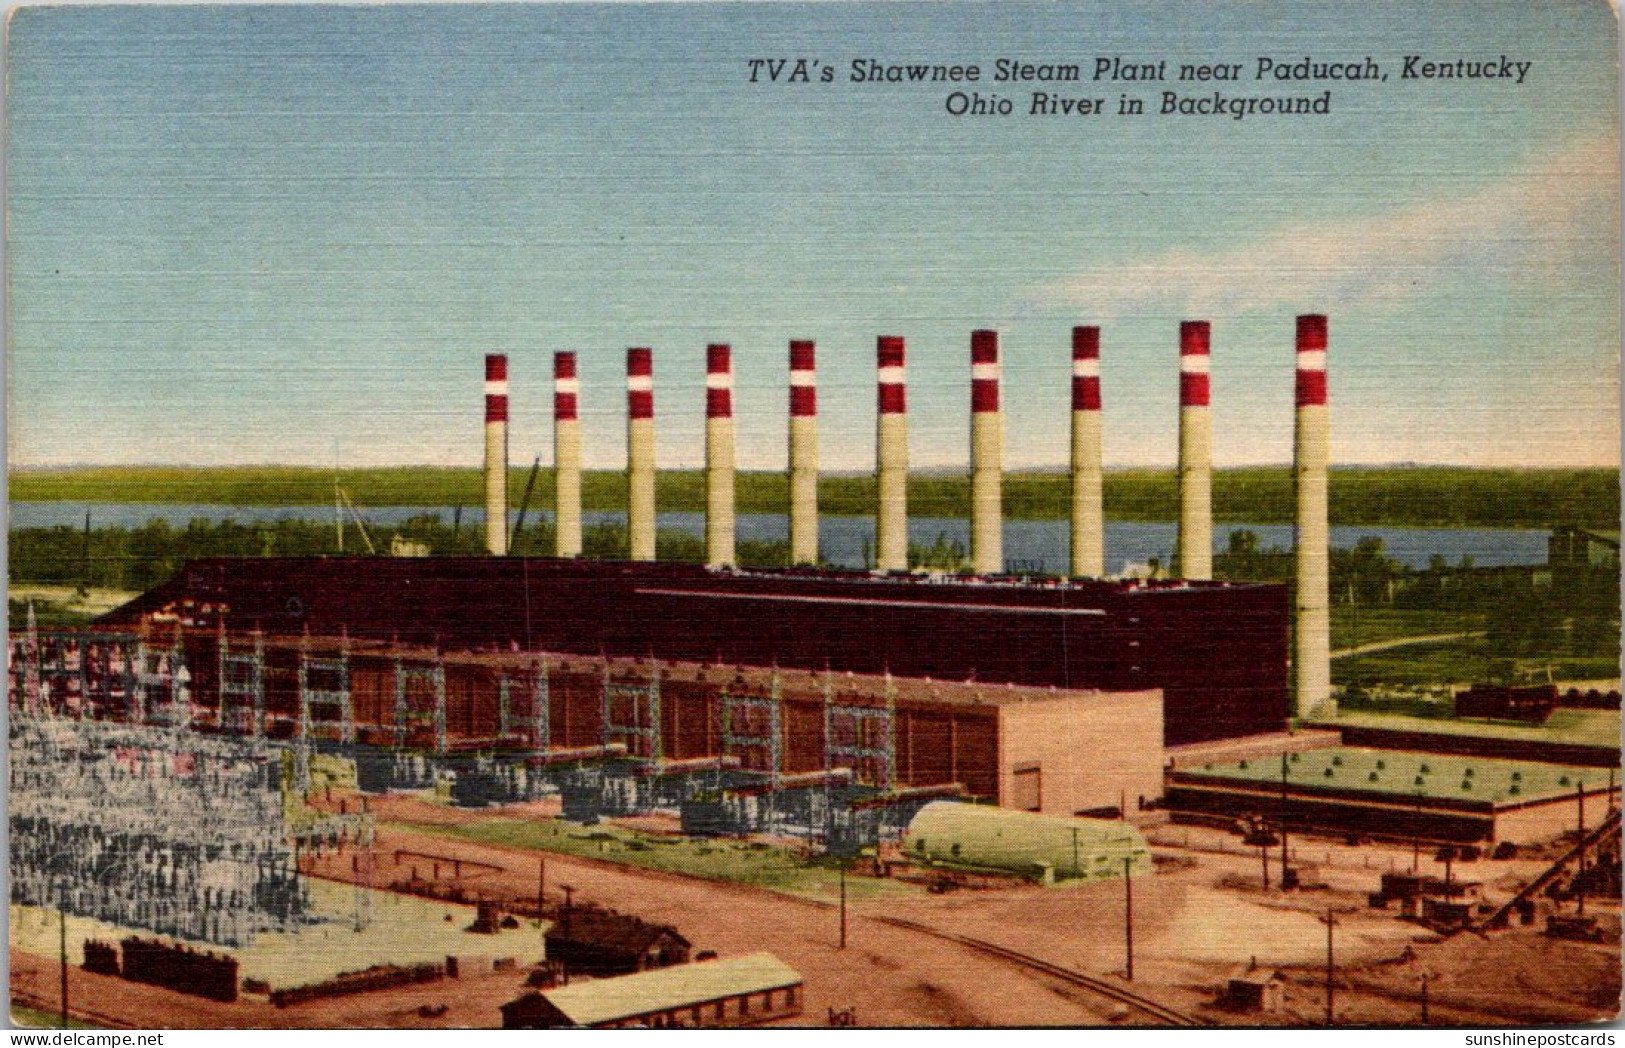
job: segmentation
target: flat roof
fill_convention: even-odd
[[[1396,797],[1480,802],[1506,806],[1573,796],[1582,783],[1588,792],[1605,789],[1610,781],[1609,769],[1468,756],[1453,756],[1422,752],[1336,747],[1288,754],[1287,784],[1292,793],[1321,790],[1349,791]],[[1279,754],[1230,762],[1189,765],[1176,770],[1177,777],[1221,783],[1278,786],[1281,782],[1281,762]]]
[[[1505,721],[1433,718],[1402,714],[1359,711],[1339,711],[1337,718],[1310,722],[1309,726],[1336,730],[1342,728],[1366,728],[1427,734],[1476,737],[1603,747],[1619,750],[1621,734],[1621,711],[1560,707],[1555,709],[1544,724],[1534,725]]]
[[[1158,688],[1112,690],[991,682],[941,680],[844,671],[825,671],[697,662],[677,659],[655,659],[541,651],[440,651],[425,645],[398,645],[373,639],[360,640],[329,635],[295,637],[262,635],[259,639],[267,651],[307,651],[314,657],[331,657],[344,649],[355,660],[400,658],[410,666],[437,661],[448,667],[476,667],[522,679],[544,666],[551,674],[602,676],[606,663],[616,682],[629,683],[648,679],[657,667],[663,681],[698,682],[719,686],[733,685],[764,696],[771,692],[776,674],[780,697],[823,700],[827,686],[836,699],[876,705],[884,704],[889,690],[891,698],[912,704],[966,707],[992,707],[1083,698],[1151,694]],[[253,634],[229,633],[233,651],[251,651],[257,639]]]
[[[770,953],[762,952],[731,959],[694,962],[622,976],[573,982],[563,987],[542,992],[542,996],[576,1025],[592,1026],[741,995],[800,985],[803,981],[801,975]]]

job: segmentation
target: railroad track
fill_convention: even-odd
[[[1054,964],[1003,946],[966,936],[942,931],[907,919],[884,916],[873,916],[868,919],[943,939],[1007,961],[1091,991],[1134,1008],[1168,1025],[1182,1027],[1197,1027],[1209,1025],[1205,1021],[1178,1011],[1105,980]]]

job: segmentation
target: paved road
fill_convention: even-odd
[[[1332,651],[1329,658],[1336,659],[1404,647],[1437,644],[1458,640],[1485,636],[1485,631],[1467,631],[1454,633],[1397,638]]]

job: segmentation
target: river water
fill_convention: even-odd
[[[1544,564],[1549,531],[1505,529],[1440,529],[1355,526],[1331,528],[1332,546],[1351,549],[1361,537],[1381,538],[1387,556],[1413,568],[1425,568],[1433,556],[1444,556],[1452,565],[1469,556],[1480,567]],[[88,508],[94,526],[136,527],[156,518],[180,527],[195,519],[253,522],[292,519],[331,521],[331,510],[320,506],[235,506],[207,504],[12,502],[10,527],[82,526]],[[1011,568],[1028,571],[1064,571],[1068,562],[1069,526],[1066,520],[1007,520],[1004,525],[1005,554]],[[1119,573],[1129,564],[1144,564],[1154,556],[1167,565],[1175,544],[1177,528],[1172,522],[1110,522],[1106,529],[1108,573]],[[874,544],[873,518],[825,516],[820,519],[820,549],[833,564],[854,568],[864,566]],[[922,517],[909,520],[910,541],[927,546],[942,538],[969,548],[969,523],[962,519]],[[1226,549],[1231,530],[1246,529],[1258,534],[1261,548],[1293,546],[1293,528],[1288,525],[1217,524],[1214,528],[1216,550]],[[740,514],[736,524],[740,540],[786,540],[788,519],[782,514]],[[388,526],[419,515],[438,515],[449,524],[454,513],[449,507],[387,506],[365,508],[361,515],[371,525]],[[659,527],[703,535],[703,514],[696,512],[659,513]],[[589,512],[583,515],[587,525],[624,521],[624,512]],[[483,512],[478,508],[463,509],[462,524],[473,529],[483,525]],[[527,520],[550,519],[551,513],[532,511]]]

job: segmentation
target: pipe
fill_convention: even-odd
[[[790,361],[789,420],[790,543],[792,565],[816,566],[818,562],[818,455],[816,357],[815,343],[811,341],[791,341],[789,345]]]
[[[1204,321],[1187,321],[1180,325],[1180,392],[1178,481],[1180,510],[1177,557],[1177,574],[1182,578],[1200,580],[1210,579],[1212,574],[1212,500],[1211,493],[1212,443],[1209,399],[1210,325]]]
[[[972,571],[982,575],[1000,574],[1003,569],[1002,534],[1002,477],[1003,421],[999,403],[1000,377],[998,334],[990,329],[972,332],[971,343],[972,376],[971,383],[971,550]]]
[[[877,382],[878,404],[877,433],[877,516],[876,569],[883,572],[908,570],[907,509],[908,434],[906,401],[905,342],[900,336],[880,336],[877,341]]]
[[[732,408],[733,378],[730,347],[725,344],[710,344],[707,348],[706,405],[706,507],[705,530],[707,566],[713,568],[732,567],[736,561],[735,538],[735,435]]]
[[[1327,376],[1328,322],[1324,315],[1300,315],[1296,322],[1296,394],[1294,479],[1296,500],[1295,669],[1295,710],[1298,718],[1335,715],[1330,675],[1329,556],[1328,498],[1330,451],[1329,402]]]
[[[484,459],[486,548],[489,554],[499,556],[507,554],[508,392],[507,357],[501,354],[487,354],[485,358],[485,436]]]
[[[627,444],[628,516],[629,559],[636,561],[653,561],[656,555],[655,488],[655,446],[653,396],[652,350],[648,348],[632,348],[627,351],[628,418]]]
[[[562,558],[578,557],[582,554],[581,441],[578,408],[579,384],[575,352],[556,352],[554,359],[555,394],[554,399],[554,435],[556,555]]]
[[[1104,573],[1105,550],[1103,500],[1103,466],[1099,361],[1099,327],[1079,326],[1072,329],[1072,414],[1071,421],[1072,525],[1070,574],[1074,577],[1101,577]]]

